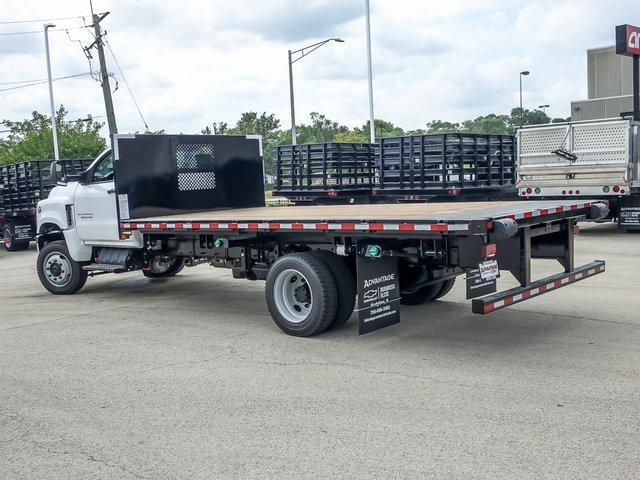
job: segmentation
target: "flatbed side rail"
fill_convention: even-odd
[[[170,221],[128,221],[120,223],[121,232],[140,230],[146,233],[180,231],[301,231],[360,232],[418,234],[425,232],[471,234],[483,234],[492,228],[491,222],[472,220],[461,220],[426,222],[416,222],[397,220],[389,220],[369,222],[363,220],[333,221],[289,221],[283,222],[276,219],[247,221],[236,221],[230,220],[222,222],[190,222],[185,219]],[[587,214],[593,203],[589,202],[578,202],[572,204],[520,212],[497,215],[493,220],[510,219],[522,224],[530,222],[550,221],[567,216],[576,216],[580,214]]]
[[[141,230],[145,232],[164,231],[272,231],[278,231],[354,232],[358,231],[362,232],[409,233],[434,232],[438,233],[447,232],[473,232],[480,227],[472,222],[450,223],[419,223],[339,222],[232,222],[216,223],[204,222],[196,223],[192,222],[152,223],[127,222],[119,224],[122,231],[127,231]]]
[[[577,282],[604,272],[605,270],[605,262],[597,259],[596,261],[577,267],[571,271],[550,276],[534,282],[525,287],[518,287],[508,290],[472,300],[472,312],[479,314],[486,314],[512,305]]]

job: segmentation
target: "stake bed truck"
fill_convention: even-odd
[[[24,250],[29,247],[29,243],[35,239],[36,225],[36,205],[39,200],[46,198],[51,190],[56,185],[55,179],[50,176],[51,160],[29,160],[0,166],[0,231],[5,249],[10,252]],[[62,159],[58,164],[63,176],[82,173],[91,163],[92,159]]]
[[[184,267],[203,263],[231,269],[234,278],[266,281],[267,306],[275,322],[286,333],[306,337],[345,323],[356,309],[362,334],[399,322],[401,304],[422,304],[447,295],[458,276],[465,275],[468,296],[476,313],[485,314],[604,272],[604,261],[574,266],[574,225],[579,219],[599,219],[609,214],[606,202],[595,200],[446,203],[426,204],[265,207],[260,139],[247,137],[168,135],[114,135],[111,150],[103,153],[80,177],[66,180],[38,205],[38,275],[45,288],[55,294],[71,294],[81,289],[89,275],[140,270],[148,277],[171,277]],[[538,280],[531,279],[531,259],[556,259],[559,263],[559,274]],[[497,293],[496,280],[502,271],[511,272],[521,286]]]

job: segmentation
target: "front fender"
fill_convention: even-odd
[[[37,209],[37,232],[39,236],[38,246],[41,246],[40,235],[53,234],[62,234],[66,242],[69,253],[74,260],[83,262],[92,260],[92,247],[85,244],[79,236],[76,229],[70,224],[67,215],[67,205],[74,209],[73,202],[73,194],[77,185],[76,183],[71,183],[65,186],[55,187],[51,192],[48,198],[38,202]],[[71,215],[73,219],[73,211]]]

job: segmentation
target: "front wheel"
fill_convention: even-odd
[[[142,271],[145,277],[152,278],[166,278],[175,276],[185,267],[185,258],[155,256],[149,263],[149,268]]]
[[[73,294],[80,290],[86,282],[87,278],[87,272],[83,270],[81,265],[70,257],[65,241],[54,241],[47,244],[40,250],[37,260],[37,268],[38,276],[42,284],[50,293],[60,295]]]

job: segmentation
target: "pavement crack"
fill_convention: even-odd
[[[86,460],[104,465],[109,468],[115,468],[136,478],[149,480],[150,478],[137,473],[121,465],[111,463],[103,459],[96,457],[93,453],[81,450],[56,450],[51,448],[36,440],[30,440],[36,447],[42,449],[48,453],[59,455],[76,455],[83,456]]]
[[[282,367],[311,366],[320,366],[322,367],[333,366],[349,368],[362,372],[374,375],[391,375],[409,379],[424,380],[439,384],[443,384],[468,388],[475,388],[475,385],[458,382],[451,382],[424,375],[412,375],[402,371],[396,370],[377,370],[369,369],[360,365],[347,363],[333,362],[310,362],[308,361],[296,362],[260,361],[252,361],[256,364],[267,365],[272,365]]]
[[[107,309],[93,311],[64,316],[62,317],[52,318],[41,322],[31,323],[24,325],[19,325],[11,327],[0,329],[0,331],[6,331],[25,328],[37,326],[51,323],[51,322],[70,319],[102,313],[111,312],[118,310],[125,309],[135,304],[123,305],[125,306],[107,308]]]

